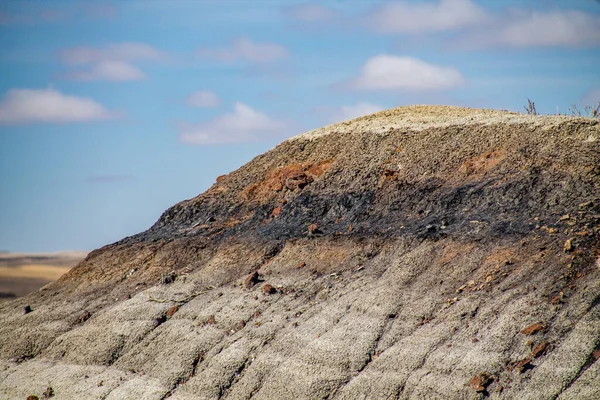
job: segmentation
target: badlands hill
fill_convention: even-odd
[[[50,387],[56,399],[483,399],[600,399],[600,124],[597,120],[559,116],[530,116],[507,112],[449,107],[412,106],[390,110],[309,132],[288,140],[229,175],[219,177],[209,191],[171,207],[149,230],[96,250],[62,278],[31,295],[0,304],[0,398],[24,399],[33,394],[40,396]]]

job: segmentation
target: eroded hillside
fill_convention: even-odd
[[[590,119],[559,116],[528,116],[506,112],[448,107],[413,106],[386,111],[296,136],[216,182],[207,192],[169,208],[149,230],[93,252],[63,278],[26,297],[0,305],[0,397],[20,399],[52,387],[56,398],[147,399],[278,399],[449,398],[600,399],[600,210],[600,123]]]

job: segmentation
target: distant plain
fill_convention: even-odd
[[[25,295],[32,292],[57,279],[67,272],[87,255],[87,252],[81,251],[67,251],[69,252],[24,254],[22,253],[0,253],[0,301],[7,300]]]

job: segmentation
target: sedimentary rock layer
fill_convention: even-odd
[[[295,398],[319,399],[406,398],[592,399],[600,396],[600,246],[600,123],[592,119],[557,116],[529,116],[499,111],[417,106],[394,109],[324,128],[288,140],[229,175],[223,176],[205,193],[169,208],[149,230],[96,250],[60,280],[27,297],[0,305],[0,397],[19,398],[42,393],[49,385],[60,398],[144,399]]]

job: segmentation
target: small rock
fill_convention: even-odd
[[[215,316],[213,315],[211,315],[207,321],[207,324],[210,325],[215,325],[216,321],[215,320]]]
[[[81,323],[79,324],[86,322],[92,315],[89,311],[85,311],[78,319],[78,323]]]
[[[546,341],[544,341],[533,348],[532,353],[533,358],[537,358],[545,354],[549,347],[550,343]]]
[[[42,396],[43,399],[48,399],[54,396],[54,391],[52,387],[48,386],[44,392]]]
[[[255,284],[259,282],[259,275],[257,271],[254,271],[254,272],[247,276],[247,277],[244,282],[244,286],[247,290],[248,289],[252,288]]]
[[[282,212],[283,211],[283,207],[281,206],[277,206],[272,212],[272,217],[276,217],[280,215]]]
[[[167,314],[166,312],[166,317],[169,318],[173,316],[179,309],[179,305],[176,305],[168,309]]]
[[[35,395],[29,395],[27,398],[27,400],[39,400],[39,397]]]
[[[300,268],[302,268],[306,266],[306,263],[305,262],[302,262],[298,263],[297,267]]]
[[[483,372],[473,377],[469,383],[469,386],[477,392],[485,392],[487,387],[491,382],[491,378],[489,374],[485,372]]]
[[[518,371],[520,373],[522,373],[534,367],[531,363],[532,360],[531,357],[527,357],[519,362],[515,367]]]
[[[313,235],[317,234],[322,233],[320,229],[318,224],[313,223],[308,226],[308,230],[309,234]]]
[[[477,343],[479,340],[475,337],[474,337],[471,339],[472,343]]]
[[[566,241],[565,242],[563,248],[564,248],[564,252],[569,252],[573,250],[574,246],[573,242],[574,238],[570,238]]]
[[[592,354],[592,355],[594,359],[595,360],[596,360],[600,359],[600,349],[595,351]]]
[[[100,380],[97,385],[98,387],[102,387],[103,385],[103,380]]]
[[[165,284],[170,284],[174,282],[176,278],[176,276],[174,273],[170,273],[161,277],[161,283],[167,285]]]
[[[524,334],[525,335],[532,335],[540,331],[542,331],[546,329],[546,325],[540,322],[539,322],[531,325],[521,330],[520,333]]]
[[[25,305],[24,308],[24,314],[27,314],[33,311],[30,305]]]
[[[283,184],[279,181],[274,181],[271,187],[275,192],[280,192],[284,188]]]
[[[270,284],[267,283],[263,288],[263,292],[268,295],[273,294],[275,294],[277,291],[277,289]]]
[[[551,304],[556,305],[562,303],[563,298],[565,293],[561,292],[559,294],[551,299]]]
[[[235,324],[235,330],[238,331],[244,328],[246,324],[244,320],[241,320]]]
[[[561,216],[559,220],[560,221],[568,220],[570,219],[570,215],[568,214]]]

